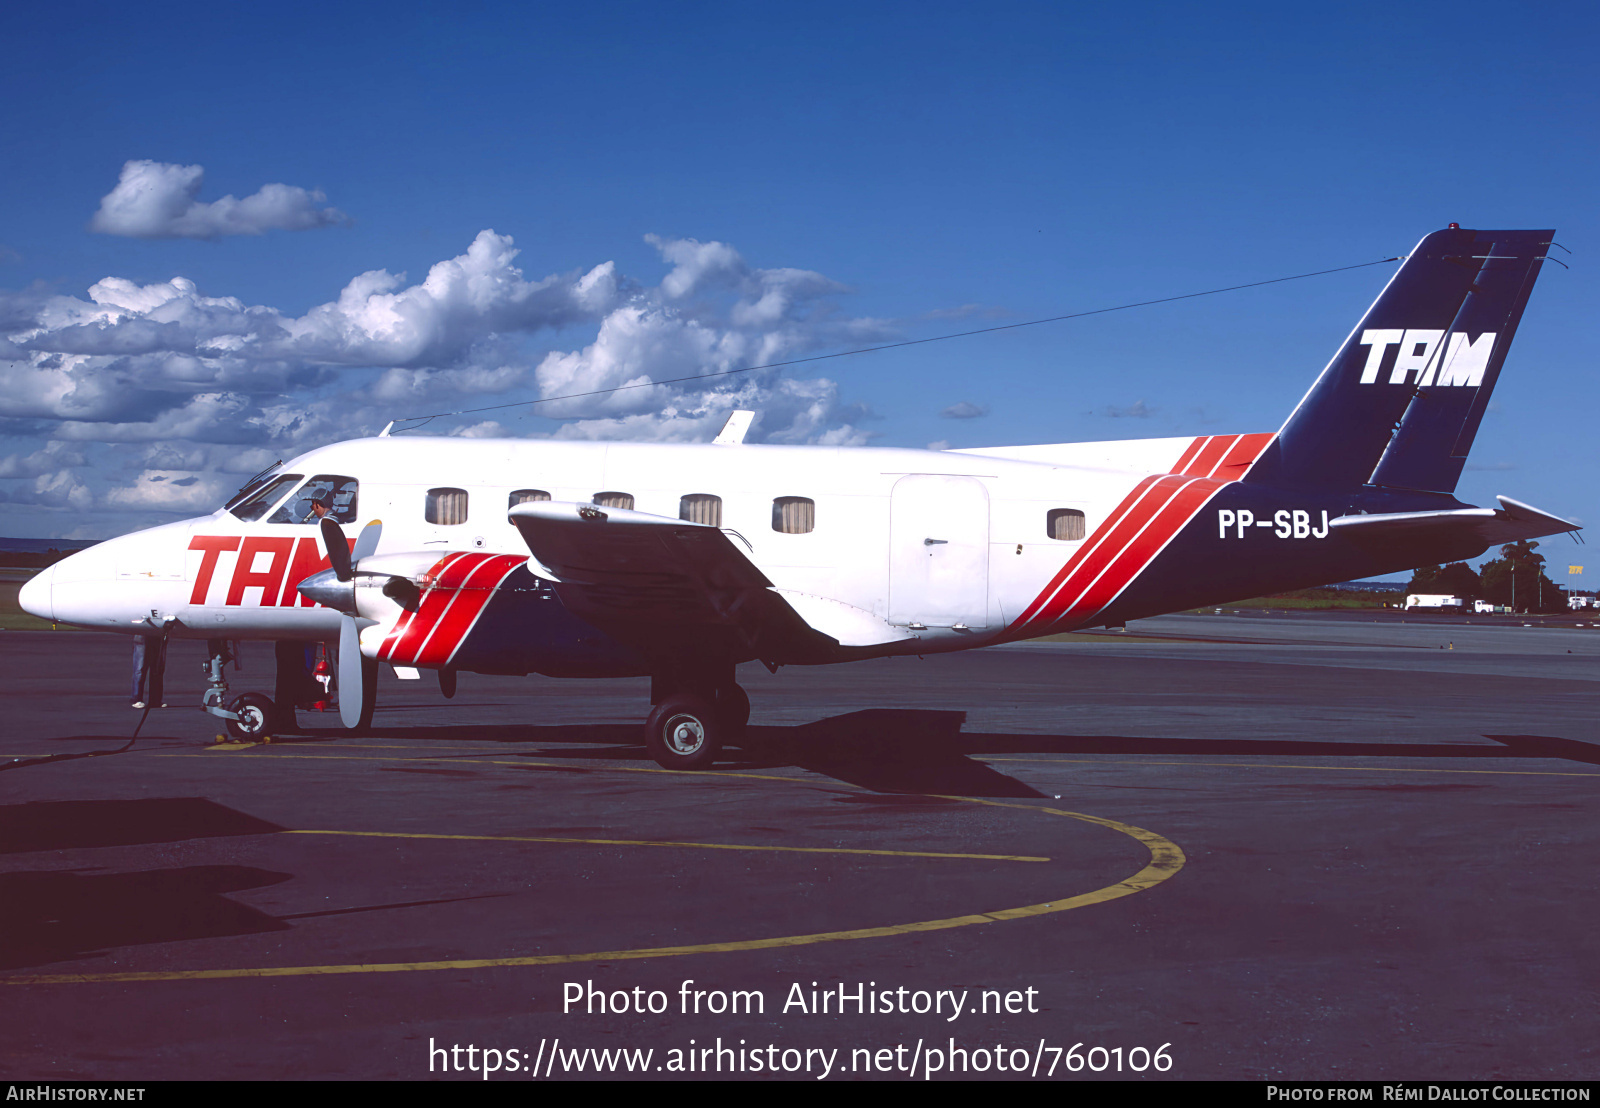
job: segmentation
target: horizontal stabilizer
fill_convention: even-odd
[[[1341,536],[1357,541],[1387,542],[1401,540],[1458,538],[1479,540],[1484,548],[1498,544],[1580,530],[1581,526],[1500,495],[1501,509],[1476,508],[1440,511],[1345,516],[1331,521],[1330,526]]]

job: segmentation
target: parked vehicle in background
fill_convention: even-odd
[[[1437,609],[1464,610],[1467,602],[1462,598],[1453,595],[1439,594],[1411,594],[1406,597],[1405,608],[1410,609],[1414,608]]]

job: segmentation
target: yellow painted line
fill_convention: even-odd
[[[1600,777],[1600,773],[1590,772],[1565,771],[1472,770],[1466,769],[1348,766],[1324,766],[1262,763],[1218,763],[1189,761],[1177,762],[1130,760],[1086,759],[1067,759],[980,758],[985,762],[1025,762],[1045,764],[1188,766],[1265,769],[1285,769],[1391,773],[1501,774],[1512,775]]]
[[[1154,832],[1104,818],[1056,809],[962,797],[948,799],[1041,812],[1104,826],[1136,839],[1150,851],[1151,861],[1134,875],[1112,885],[1073,897],[1014,908],[887,926],[705,944],[516,957],[417,962],[86,974],[47,974],[0,977],[0,984],[19,985],[254,978],[444,970],[465,970],[625,960],[796,947],[828,942],[899,936],[1052,914],[1117,899],[1152,887],[1176,874],[1187,861],[1180,847]]]
[[[395,755],[377,755],[297,754],[285,752],[275,745],[271,750],[263,750],[259,756],[289,759],[385,761],[421,761],[446,765],[481,764],[563,769],[572,768],[568,762],[544,762],[527,759],[478,759],[460,758],[444,755],[401,756]],[[733,777],[794,783],[808,780],[798,775],[785,776],[770,774],[758,774],[740,771],[704,770],[674,770],[651,766],[625,766],[607,765],[600,768],[606,771],[657,774],[715,777]],[[160,752],[150,755],[157,757],[196,757],[197,753]]]
[[[283,833],[293,834],[414,839],[551,843],[560,844],[667,847],[743,851],[885,856],[1026,862],[1049,862],[1049,857],[905,851],[853,848],[813,848],[782,846],[645,840],[593,839],[566,837],[477,835],[334,830],[292,829]]]

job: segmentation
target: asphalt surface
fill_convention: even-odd
[[[198,644],[175,645],[167,700],[121,753],[141,714],[127,708],[128,641],[101,634],[5,631],[0,780],[0,1076],[13,1079],[480,1078],[487,1057],[498,1081],[632,1076],[861,1079],[1173,1078],[1594,1079],[1600,829],[1592,817],[1599,779],[1600,628],[1250,615],[1148,619],[1117,633],[939,657],[741,674],[754,704],[752,742],[703,774],[664,773],[634,744],[648,682],[462,677],[456,699],[384,671],[373,733],[351,737],[332,714],[299,713],[304,731],[255,746],[211,746],[220,728],[194,708],[201,687]],[[271,690],[270,647],[251,643],[233,689]]]

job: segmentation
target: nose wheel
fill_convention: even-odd
[[[273,727],[275,708],[273,701],[264,695],[253,693],[245,693],[234,699],[228,709],[235,717],[226,721],[227,731],[237,739],[255,741],[270,737]]]

